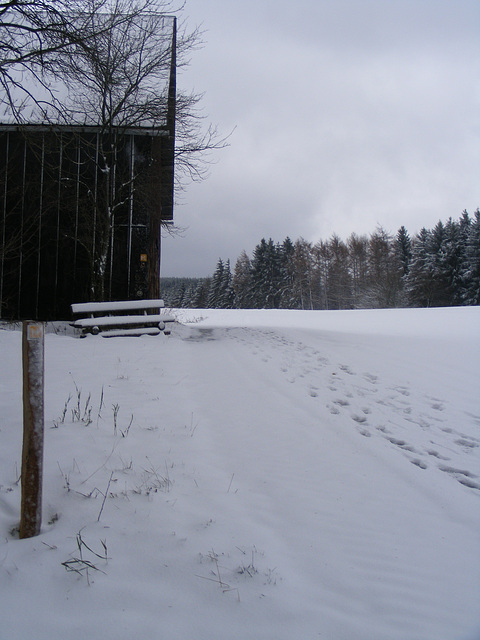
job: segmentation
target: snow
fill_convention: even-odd
[[[78,339],[58,331],[46,334],[45,441],[43,524],[40,536],[22,541],[14,531],[19,522],[21,446],[21,332],[0,330],[1,369],[0,376],[0,639],[166,638],[170,640],[260,639],[395,640],[477,640],[480,636],[480,464],[480,410],[478,396],[480,373],[480,308],[367,311],[171,310],[181,322],[172,326],[172,336]]]
[[[72,305],[72,314],[79,314],[96,313],[126,310],[140,310],[156,308],[164,308],[164,301],[160,299],[153,299],[151,300],[116,301],[108,302],[76,303]]]
[[[157,327],[136,327],[138,328],[120,329],[114,329],[103,331],[101,332],[102,337],[109,337],[130,336],[153,335],[157,335],[160,333],[160,329]]]

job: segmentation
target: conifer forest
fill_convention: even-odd
[[[288,237],[282,242],[262,239],[250,257],[244,250],[232,266],[230,260],[219,258],[212,276],[208,278],[163,278],[161,282],[162,296],[167,306],[191,308],[245,308],[330,310],[368,308],[429,307],[480,305],[480,210],[476,209],[473,216],[464,211],[458,220],[439,221],[433,229],[423,228],[412,238],[403,225],[394,236],[379,226],[370,236],[352,233],[346,241],[334,234],[328,241],[321,240],[314,244],[301,238],[293,241]]]

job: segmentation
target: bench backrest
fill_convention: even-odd
[[[102,302],[76,303],[71,305],[71,310],[73,315],[78,315],[100,313],[106,313],[153,309],[159,309],[164,307],[164,302],[160,299],[156,299],[152,300],[142,300],[124,301]]]

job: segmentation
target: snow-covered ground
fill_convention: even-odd
[[[39,537],[19,541],[15,529],[19,520],[22,425],[20,331],[0,331],[0,640],[68,640],[100,639],[231,640],[478,640],[480,636],[480,308],[327,312],[174,310],[179,320],[169,337],[117,338],[88,337],[84,340],[51,332],[46,337],[46,414],[43,524]]]

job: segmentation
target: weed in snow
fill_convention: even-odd
[[[102,540],[100,541],[103,548],[103,553],[98,553],[91,548],[85,541],[82,536],[82,530],[80,530],[76,536],[78,555],[73,556],[71,559],[61,563],[67,571],[73,572],[86,577],[87,583],[90,586],[90,570],[98,571],[105,574],[105,572],[96,565],[93,560],[86,556],[92,556],[103,561],[107,562],[108,560],[106,540]]]

